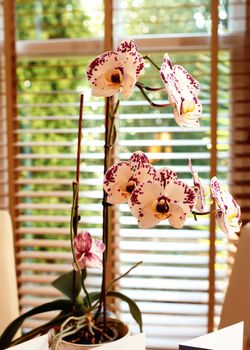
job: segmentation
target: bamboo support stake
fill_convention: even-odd
[[[76,182],[79,190],[80,172],[81,151],[82,126],[83,112],[84,99],[84,95],[82,93],[80,96],[79,121],[78,122],[78,139],[77,152],[76,173]],[[74,237],[77,235],[79,218],[78,213],[78,203],[79,197],[77,191],[75,203],[75,207],[73,208],[74,212],[74,220],[73,225]],[[72,297],[73,307],[75,307],[76,301],[76,297],[75,292],[76,288],[76,276],[77,272],[73,269],[72,290]]]
[[[82,93],[80,96],[79,121],[78,124],[78,137],[77,154],[76,173],[76,180],[79,187],[80,175],[80,170],[81,152],[81,148],[82,128],[83,111],[84,101],[84,96]],[[75,237],[77,233],[78,221],[78,194],[77,192],[76,200],[75,217],[74,227],[74,231]]]
[[[105,294],[106,287],[109,283],[111,273],[107,274],[107,270],[110,270],[110,260],[109,258],[110,254],[109,249],[110,251],[110,224],[109,220],[110,216],[110,211],[106,201],[107,197],[106,193],[104,191],[103,196],[103,242],[106,248],[103,254],[103,265],[102,288],[102,293],[104,297],[103,302],[103,310],[104,332],[106,332],[107,324],[107,302]],[[104,51],[109,51],[113,49],[113,0],[104,0],[105,22],[104,45]],[[105,135],[104,158],[104,172],[105,174],[109,166],[110,158],[109,136],[110,128],[110,111],[112,100],[112,98],[107,97],[105,103]]]

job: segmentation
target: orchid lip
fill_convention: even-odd
[[[194,101],[188,100],[184,100],[181,105],[181,112],[184,113],[184,114],[193,112],[195,109],[195,105]]]
[[[117,84],[115,83],[120,83],[120,75],[118,74],[113,74],[112,73],[111,78],[112,83]]]
[[[126,186],[126,190],[128,193],[132,193],[136,186],[136,182],[132,180],[130,180]]]
[[[121,84],[123,80],[123,76],[121,70],[117,68],[114,69],[110,70],[105,74],[105,76],[106,80],[112,85],[121,85]]]
[[[154,216],[161,220],[163,220],[168,218],[172,215],[169,212],[170,207],[169,204],[168,200],[164,197],[160,197],[155,201],[153,205],[153,209],[155,213]]]

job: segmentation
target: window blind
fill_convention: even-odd
[[[85,91],[82,151],[81,157],[80,228],[86,228],[96,237],[100,236],[102,220],[101,214],[103,141],[103,100],[90,98],[89,86],[84,77],[86,66],[91,59],[103,51],[103,9],[101,1],[92,6],[77,9],[77,1],[66,2],[63,7],[49,6],[49,2],[16,0],[17,36],[18,116],[14,119],[15,127],[15,207],[18,214],[15,218],[19,292],[22,311],[56,297],[58,293],[48,284],[60,273],[70,269],[72,260],[68,239],[70,210],[72,197],[71,182],[75,175],[76,147],[79,91]],[[118,159],[127,160],[132,152],[139,149],[145,152],[155,166],[169,166],[191,185],[191,177],[187,165],[189,156],[203,179],[209,179],[211,150],[211,58],[209,29],[211,20],[210,1],[180,2],[157,2],[157,7],[150,1],[114,1],[113,32],[116,41],[133,35],[141,52],[149,53],[160,66],[164,52],[169,52],[173,62],[183,65],[201,84],[201,99],[204,106],[200,129],[182,131],[176,126],[171,111],[151,109],[136,89],[129,100],[122,100],[120,114],[117,121],[118,136],[115,153]],[[122,280],[117,287],[137,301],[142,311],[148,349],[176,349],[180,342],[207,332],[209,307],[209,218],[201,218],[196,222],[189,218],[183,230],[173,230],[164,223],[151,230],[138,229],[135,220],[130,216],[127,205],[121,205],[114,218],[115,235],[111,246],[113,273],[122,273],[139,260],[144,260],[143,264]],[[235,35],[229,31],[228,7],[221,2],[219,27],[221,34],[219,38],[218,62],[217,171],[226,184],[229,165],[229,133],[231,112],[230,105],[231,97],[229,87],[232,83],[230,72],[230,49],[226,35]],[[226,240],[219,231],[216,236],[215,290],[215,307],[211,314],[217,323],[227,276]],[[62,21],[69,8],[66,4],[71,4],[73,12],[78,11],[85,18],[82,33],[66,30],[54,33],[53,18],[57,16]],[[146,68],[150,81],[141,80],[150,85],[159,85],[159,73],[148,62]],[[92,273],[88,281],[90,291],[98,288],[100,281],[98,273]],[[120,304],[118,310],[124,320],[131,321],[126,305]],[[29,328],[44,320],[43,315],[24,325]],[[98,12],[100,21],[96,30],[92,20]],[[151,95],[160,102],[164,102],[165,94]],[[92,21],[92,26],[87,26],[85,21]],[[28,21],[22,21],[26,12]]]
[[[14,218],[14,180],[14,175],[12,171],[14,155],[13,144],[14,137],[13,132],[13,118],[16,114],[16,92],[15,59],[15,33],[13,3],[12,0],[8,5],[6,1],[1,1],[0,4],[0,102],[1,100],[0,109],[0,190],[0,209],[6,209],[11,208],[10,211]],[[11,192],[12,196],[8,196]]]
[[[0,201],[1,209],[5,209],[7,206],[7,195],[6,190],[8,173],[7,175],[7,152],[6,141],[7,137],[6,132],[6,104],[5,100],[6,96],[5,86],[4,65],[4,33],[3,10],[3,4],[4,3],[0,2],[1,15],[0,20],[1,25],[0,32],[0,73],[1,71],[0,80],[1,84],[0,85],[0,97],[1,101],[0,108],[0,133],[1,137],[0,150],[1,163],[0,168],[1,187],[0,194]]]
[[[250,155],[249,142],[249,112],[248,108],[249,102],[249,62],[250,58],[249,51],[249,15],[250,7],[249,0],[245,2],[232,2],[230,9],[230,23],[231,21],[230,31],[237,33],[237,40],[230,53],[230,75],[233,82],[230,92],[232,104],[231,111],[233,117],[231,126],[232,130],[230,142],[232,147],[230,149],[232,158],[231,163],[232,172],[230,178],[230,188],[237,198],[242,210],[242,219],[244,224],[250,220],[249,183],[249,159]]]

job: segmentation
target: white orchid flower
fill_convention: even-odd
[[[109,168],[104,177],[104,189],[108,195],[107,202],[111,204],[118,204],[122,203],[127,202],[131,194],[138,185],[142,182],[150,181],[154,179],[156,175],[156,171],[154,167],[150,164],[148,159],[146,155],[141,151],[137,151],[130,157],[129,161],[125,161],[115,164]]]
[[[186,217],[193,209],[195,202],[195,191],[190,187],[177,178],[176,173],[166,167],[157,172],[157,176],[155,180],[142,183],[134,190],[128,202],[131,210],[132,215],[138,219],[138,226],[141,228],[149,228],[153,227],[162,220],[168,219],[170,225],[176,228],[180,228],[183,227]]]
[[[136,43],[132,40],[131,40],[121,42],[116,51],[108,51],[95,58],[89,65],[87,69],[87,79],[92,83],[92,96],[101,96],[108,97],[112,96],[117,92],[121,90],[124,97],[129,97],[133,88],[137,81],[140,73],[144,67],[144,58],[138,53]]]
[[[172,64],[168,54],[165,54],[163,63],[161,67],[160,73],[166,89],[170,103],[174,105],[174,116],[177,123],[180,127],[199,127],[199,120],[202,110],[202,106],[200,102],[197,97],[199,93],[200,89],[200,85],[182,66],[178,65],[172,66]]]
[[[221,230],[229,236],[235,233],[240,231],[241,225],[240,217],[241,213],[240,207],[229,192],[225,190],[221,189],[221,187],[217,178],[213,177],[210,184],[211,190],[211,195],[215,200],[219,208],[216,213],[216,220]]]

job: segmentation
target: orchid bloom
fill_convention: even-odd
[[[179,228],[183,227],[186,217],[193,209],[195,202],[195,191],[180,180],[178,178],[175,172],[167,168],[163,168],[157,172],[157,176],[155,181],[141,183],[133,192],[128,203],[130,207],[132,215],[138,219],[138,226],[141,228],[151,228],[161,221],[167,219],[172,227]]]
[[[146,155],[141,151],[137,151],[130,157],[129,161],[125,161],[115,164],[108,169],[104,177],[104,189],[108,195],[107,202],[111,204],[118,204],[122,203],[127,202],[131,194],[140,182],[152,181],[156,175],[156,171],[154,167],[150,164],[148,159]]]
[[[80,269],[88,268],[102,268],[102,254],[105,250],[105,246],[103,242],[97,239],[93,239],[89,232],[85,231],[78,232],[74,239],[73,244],[77,265],[74,261],[73,266],[76,271],[78,270],[78,265]]]
[[[124,97],[129,97],[133,88],[137,81],[140,73],[144,67],[144,58],[137,52],[137,47],[134,41],[130,40],[121,42],[116,51],[108,51],[95,58],[89,65],[87,69],[87,79],[92,83],[92,96],[102,96],[107,97],[112,96],[117,92],[121,90]]]
[[[215,200],[219,208],[216,214],[216,220],[219,226],[222,231],[230,236],[232,234],[240,231],[241,223],[240,219],[241,211],[239,206],[232,196],[228,191],[221,189],[218,179],[214,176],[211,180],[211,195]]]
[[[200,85],[182,66],[178,65],[173,66],[169,57],[168,54],[165,54],[163,63],[161,67],[160,73],[166,89],[170,103],[174,105],[174,116],[177,123],[180,127],[199,127],[199,118],[201,114],[202,108],[201,104],[197,97],[199,93],[200,89]]]
[[[198,172],[193,169],[192,162],[190,158],[189,161],[189,167],[192,175],[193,181],[194,187],[193,185],[196,195],[196,200],[194,208],[199,212],[203,212],[205,209],[206,195],[206,191],[199,177]]]

